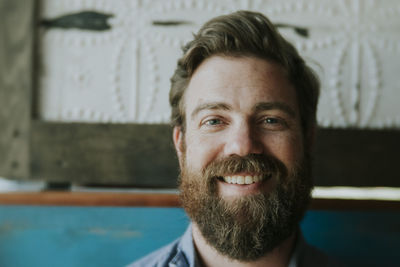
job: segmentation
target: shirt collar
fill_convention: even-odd
[[[197,254],[195,250],[194,245],[192,234],[192,223],[190,223],[187,229],[181,239],[178,246],[178,252],[171,262],[173,265],[171,266],[183,266],[196,267],[200,265],[198,265]],[[299,229],[296,237],[295,245],[290,258],[288,267],[298,267],[298,257],[305,245],[304,237]]]
[[[298,265],[298,256],[304,245],[304,240],[302,234],[300,230],[297,231],[297,232],[295,244],[294,248],[292,251],[291,257],[289,262],[288,267],[297,267]]]
[[[194,267],[199,265],[197,264],[196,263],[196,254],[194,246],[194,244],[192,236],[192,224],[190,223],[182,238],[181,238],[177,248],[177,253],[173,259],[171,261],[169,265],[172,266],[182,266]]]

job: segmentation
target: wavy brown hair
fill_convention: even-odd
[[[178,61],[177,67],[171,79],[171,88],[169,96],[170,104],[172,109],[171,118],[172,126],[180,126],[183,132],[185,128],[184,97],[184,93],[194,72],[201,63],[206,59],[214,55],[240,57],[247,56],[261,58],[281,65],[285,70],[291,83],[295,86],[299,106],[303,132],[307,136],[310,130],[316,123],[316,112],[319,94],[319,81],[315,73],[305,63],[298,53],[294,46],[282,37],[271,22],[261,13],[246,11],[239,11],[234,13],[217,17],[205,23],[198,33],[194,35],[194,39],[188,43],[182,48],[184,54]]]

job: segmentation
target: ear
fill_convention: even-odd
[[[174,144],[177,154],[179,160],[179,164],[181,165],[183,153],[183,147],[184,139],[183,141],[184,135],[181,128],[182,127],[176,126],[173,129],[173,140]]]

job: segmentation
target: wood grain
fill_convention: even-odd
[[[170,126],[165,124],[155,125],[135,124],[113,125],[109,124],[57,123],[34,121],[32,127],[32,179],[43,179],[54,182],[67,182],[85,184],[123,185],[128,186],[142,187],[175,188],[177,183],[178,165],[172,142]],[[397,168],[397,154],[400,149],[400,132],[394,130],[319,129],[314,156],[314,174],[316,186],[377,186],[400,187]]]
[[[315,182],[317,186],[334,186],[336,185],[369,187],[379,186],[396,187],[400,187],[400,178],[398,169],[398,165],[400,146],[400,131],[395,129],[389,130],[349,129],[319,129],[317,136],[314,158],[314,172]]]
[[[156,207],[179,207],[180,205],[178,195],[174,194],[146,194],[130,193],[103,193],[97,192],[93,193],[81,192],[21,192],[17,193],[0,193],[0,204],[5,205],[40,205],[63,206],[133,206]]]
[[[32,71],[33,37],[33,21],[34,5],[35,1],[18,1],[0,0],[0,16],[1,20],[0,27],[0,122],[0,176],[19,178],[26,178],[29,173],[29,131],[31,107]]]
[[[129,193],[83,192],[13,192],[11,193],[0,193],[0,205],[26,205],[71,206],[129,206],[133,207],[137,206],[146,207],[181,207],[178,194],[144,193]],[[400,211],[400,201],[357,200],[345,199],[312,199],[310,206],[310,210],[378,210],[382,211],[387,210]]]
[[[43,179],[54,182],[70,182],[82,184],[97,184],[132,185],[138,187],[177,187],[178,165],[172,142],[171,128],[167,125],[108,124],[60,123],[53,123],[34,121],[32,125],[32,155],[31,174],[33,179]]]

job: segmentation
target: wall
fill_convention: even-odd
[[[377,1],[347,0],[338,1],[318,0],[272,0],[268,1],[246,0],[240,1],[182,0],[128,0],[108,1],[104,0],[60,1],[42,0],[41,17],[45,20],[53,22],[53,27],[43,27],[40,36],[40,94],[39,114],[42,119],[50,121],[167,123],[169,119],[168,93],[169,81],[180,53],[180,48],[203,23],[212,17],[240,9],[256,10],[266,14],[274,23],[279,24],[281,33],[294,43],[296,47],[321,77],[322,87],[318,116],[319,124],[324,127],[398,128],[400,124],[399,106],[400,88],[397,78],[400,67],[400,38],[398,29],[400,25],[400,2],[391,0]],[[66,23],[60,17],[73,14],[87,23]],[[108,25],[110,29],[93,30],[95,21]],[[78,13],[84,11],[96,11],[95,15],[88,17]]]

